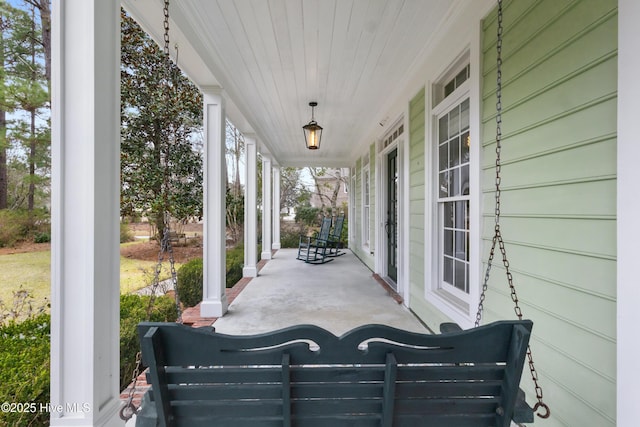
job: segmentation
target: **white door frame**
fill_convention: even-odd
[[[408,126],[405,118],[397,121],[390,129],[395,129],[402,124],[405,131],[394,141],[384,148],[380,148],[382,142],[378,141],[376,148],[375,187],[375,222],[376,226],[375,233],[375,272],[385,280],[389,281],[387,266],[387,237],[385,227],[387,211],[387,179],[388,167],[387,162],[388,154],[396,148],[397,150],[398,192],[398,239],[397,244],[398,252],[397,256],[398,262],[397,269],[396,291],[403,297],[404,305],[409,306],[409,286],[407,270],[408,262],[408,229],[409,225],[408,216],[409,212],[408,207],[408,151],[406,145],[408,141]]]

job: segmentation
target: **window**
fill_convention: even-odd
[[[368,247],[370,243],[370,171],[369,166],[367,161],[367,165],[363,167],[362,172],[362,207],[363,205],[362,214],[362,246]]]
[[[470,78],[470,66],[468,63],[467,66],[457,73],[455,77],[448,81],[444,86],[444,97],[446,98],[451,94],[466,81]]]
[[[470,160],[469,151],[470,144],[469,125],[469,97],[448,109],[437,118],[437,153],[438,187],[437,202],[439,245],[438,249],[439,265],[439,279],[441,288],[446,290],[465,300],[465,295],[469,295],[469,204],[470,200],[469,183],[469,164]]]

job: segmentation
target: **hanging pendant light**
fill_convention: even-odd
[[[318,125],[314,118],[314,107],[318,106],[317,102],[310,102],[309,104],[312,108],[312,119],[307,125],[303,126],[303,128],[305,139],[306,147],[311,150],[319,149],[322,131],[323,128]]]

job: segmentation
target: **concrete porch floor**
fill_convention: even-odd
[[[280,249],[260,271],[259,276],[252,279],[230,305],[228,313],[215,321],[214,326],[217,332],[228,334],[253,334],[271,331],[296,324],[313,324],[325,328],[338,336],[362,324],[377,323],[417,332],[428,333],[428,331],[407,308],[397,302],[375,281],[370,270],[350,251],[328,263],[317,265],[308,264],[296,259],[297,249]]]

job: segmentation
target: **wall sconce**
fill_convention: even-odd
[[[323,128],[318,125],[314,118],[314,107],[318,106],[317,102],[310,102],[309,104],[312,108],[312,116],[311,120],[307,125],[303,126],[303,130],[305,138],[306,147],[311,150],[319,149],[321,138]]]

